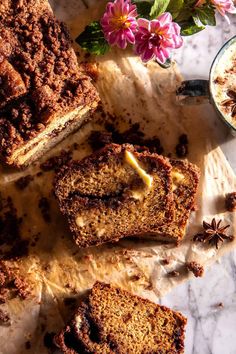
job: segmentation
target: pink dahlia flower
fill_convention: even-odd
[[[228,16],[227,17],[226,13],[236,13],[236,8],[234,5],[234,4],[233,0],[210,0],[210,3],[218,10],[221,15],[225,17],[228,23],[230,23]],[[206,0],[198,0],[195,6],[197,7],[201,7],[202,5],[206,3]]]
[[[106,39],[108,43],[112,46],[116,45],[121,48],[125,49],[128,43],[134,44],[135,40],[134,32],[136,31],[137,25],[136,16],[137,18],[137,10],[135,5],[131,4],[131,0],[116,0],[113,2],[108,2],[105,12],[101,20],[101,25]]]
[[[211,2],[219,12],[222,16],[224,16],[229,23],[230,23],[228,16],[227,17],[226,13],[236,13],[236,9],[232,0],[210,0]]]
[[[157,59],[160,63],[164,63],[170,56],[171,49],[181,47],[183,42],[182,38],[180,35],[180,26],[172,21],[172,17],[170,13],[164,13],[154,20],[149,21],[145,19],[138,19],[138,31],[135,36],[135,49],[137,54],[140,55],[142,60],[146,62],[153,58]]]

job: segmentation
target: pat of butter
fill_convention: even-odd
[[[76,323],[76,326],[79,331],[81,328],[82,323],[82,319],[81,316],[77,316],[75,319]]]
[[[80,216],[77,216],[76,219],[76,223],[78,227],[84,227],[85,225],[84,219]]]
[[[128,164],[134,169],[136,170],[140,177],[143,181],[145,185],[149,188],[151,188],[153,180],[153,177],[146,173],[146,171],[141,167],[136,159],[132,153],[126,150],[125,153],[125,159]]]
[[[143,200],[146,193],[144,192],[146,191],[137,191],[133,190],[132,192],[131,190],[131,194],[134,199],[142,201]]]
[[[171,172],[171,176],[173,184],[173,191],[177,189],[179,184],[184,180],[185,176],[182,174],[176,171],[175,172]]]
[[[103,228],[97,230],[97,235],[98,237],[102,237],[105,233],[106,230]]]

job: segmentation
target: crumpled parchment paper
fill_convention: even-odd
[[[25,215],[21,229],[22,237],[30,240],[39,233],[39,239],[35,247],[30,248],[29,255],[18,262],[22,274],[34,290],[32,298],[23,301],[16,298],[8,302],[5,306],[11,315],[12,323],[11,327],[0,327],[0,354],[47,353],[43,340],[45,331],[56,332],[61,329],[70,314],[62,299],[69,297],[77,297],[84,294],[96,280],[113,283],[126,289],[155,301],[181,282],[193,275],[181,270],[179,276],[172,278],[166,275],[169,271],[181,269],[187,261],[196,261],[206,267],[236,246],[236,240],[225,244],[218,250],[209,246],[192,242],[192,236],[201,228],[202,220],[210,221],[214,217],[231,224],[230,234],[235,233],[235,214],[224,212],[224,194],[236,190],[236,178],[217,142],[214,131],[214,114],[209,106],[181,107],[176,104],[175,91],[177,85],[182,81],[175,64],[168,70],[162,69],[155,63],[143,64],[131,53],[115,50],[104,57],[98,59],[99,65],[99,75],[96,85],[99,91],[105,110],[116,115],[123,130],[128,126],[128,120],[139,122],[146,135],[151,137],[157,135],[160,139],[166,154],[173,153],[180,134],[186,133],[190,139],[188,159],[199,166],[201,170],[201,178],[197,200],[198,210],[192,213],[186,237],[179,247],[158,244],[152,241],[122,240],[116,244],[80,250],[76,247],[68,230],[66,221],[61,215],[52,191],[53,172],[46,172],[40,177],[36,177],[25,190],[20,191],[15,188],[14,181],[26,174],[36,175],[40,170],[39,163],[25,171],[16,171],[2,166],[0,178],[0,190],[3,196],[12,196],[19,216]],[[87,1],[88,10],[82,1],[68,1],[58,0],[53,3],[56,13],[68,23],[74,36],[80,32],[86,23],[103,11],[105,1]],[[93,123],[88,124],[51,151],[43,160],[55,155],[77,142],[80,148],[73,153],[75,158],[82,158],[91,151],[86,141],[91,130],[98,128],[96,120],[100,114],[96,113]],[[39,199],[43,196],[50,200],[52,222],[48,224],[44,222],[38,206]],[[25,343],[30,339],[31,349],[25,349]],[[169,265],[162,265],[165,258],[171,259]]]

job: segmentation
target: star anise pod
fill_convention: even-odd
[[[227,236],[226,231],[230,226],[231,225],[227,225],[222,227],[221,224],[222,220],[216,221],[214,217],[210,224],[204,221],[203,222],[203,232],[197,233],[193,238],[194,241],[204,242],[204,243],[208,242],[210,245],[214,245],[218,250],[219,246],[219,242],[224,242],[225,240],[232,241],[234,238],[234,236],[228,235]]]
[[[222,104],[223,106],[230,107],[231,111],[231,116],[234,117],[236,116],[236,91],[232,90],[228,90],[227,93],[227,95],[229,98],[223,101]]]

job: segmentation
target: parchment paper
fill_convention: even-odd
[[[68,230],[66,221],[61,215],[52,192],[53,172],[46,172],[40,177],[36,177],[25,190],[19,192],[14,185],[14,181],[24,175],[30,174],[34,175],[40,171],[39,163],[23,172],[1,167],[0,189],[3,196],[12,196],[20,216],[26,213],[21,228],[23,237],[30,240],[39,233],[39,240],[36,246],[30,248],[29,255],[18,262],[22,274],[33,289],[33,297],[27,300],[12,299],[6,306],[11,316],[12,322],[11,327],[0,327],[0,354],[48,353],[43,344],[44,331],[59,331],[70,315],[68,308],[64,307],[63,299],[67,297],[77,297],[84,294],[96,280],[113,283],[126,289],[155,301],[181,282],[187,280],[192,274],[182,270],[178,277],[172,278],[166,275],[169,271],[182,269],[186,261],[196,261],[205,267],[235,247],[236,242],[226,243],[218,250],[209,246],[192,242],[192,236],[201,228],[202,220],[210,221],[214,217],[232,225],[230,234],[235,232],[235,214],[224,212],[224,194],[236,190],[236,181],[235,176],[218,145],[215,135],[214,114],[209,106],[195,107],[181,107],[176,104],[175,90],[181,79],[175,64],[168,70],[162,69],[155,63],[144,65],[130,53],[117,50],[99,59],[99,76],[96,85],[98,89],[105,109],[116,116],[122,129],[128,126],[128,120],[139,122],[146,135],[151,137],[157,135],[160,139],[166,154],[173,153],[180,134],[187,133],[190,142],[188,159],[199,166],[201,170],[201,178],[197,202],[198,210],[192,214],[186,237],[179,247],[151,242],[123,240],[116,244],[81,250],[76,247]],[[103,10],[104,1],[90,1],[88,10],[81,1],[61,1],[54,1],[58,15],[64,18],[70,26],[73,36],[79,33],[85,24]],[[86,141],[91,129],[97,129],[96,119],[100,118],[98,112],[94,118],[94,123],[90,123],[51,151],[43,160],[58,154],[61,150],[72,146],[74,142],[79,144],[78,150],[74,151],[74,157],[80,159],[91,151]],[[43,196],[50,199],[52,223],[45,223],[38,207],[39,198]],[[31,349],[25,349],[25,343],[29,339],[31,343]],[[163,266],[164,258],[170,258],[170,264]]]

